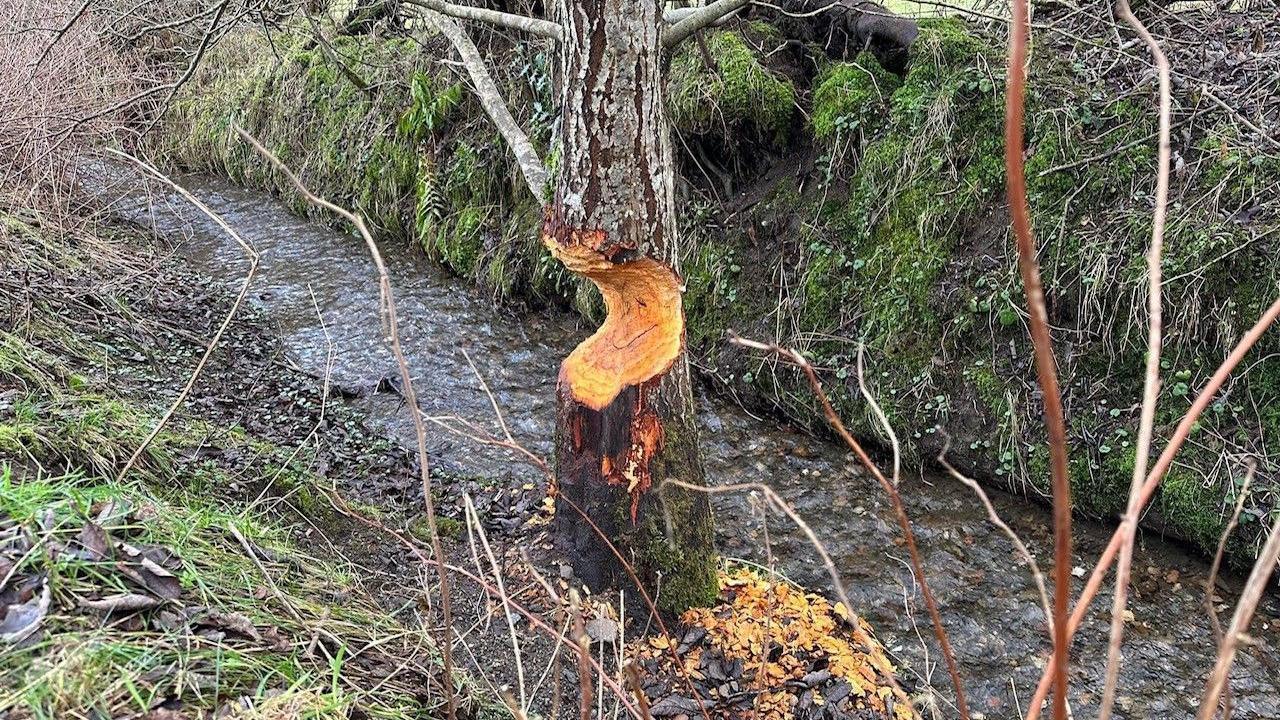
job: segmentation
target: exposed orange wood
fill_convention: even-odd
[[[612,260],[630,249],[610,245],[604,232],[575,230],[570,232],[544,232],[543,241],[557,259],[572,271],[589,279],[600,289],[607,312],[606,319],[597,331],[574,349],[561,366],[561,379],[569,388],[574,399],[593,410],[604,410],[625,387],[638,385],[666,373],[682,352],[685,332],[680,280],[673,270],[660,261],[645,256],[616,262]]]

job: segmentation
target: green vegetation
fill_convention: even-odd
[[[184,709],[212,711],[231,702],[301,718],[343,717],[358,705],[375,718],[419,718],[424,708],[403,680],[389,683],[378,693],[363,692],[379,680],[350,658],[369,642],[405,634],[425,642],[422,630],[409,630],[362,597],[358,581],[345,568],[298,552],[276,519],[265,519],[261,512],[230,507],[178,488],[160,497],[140,486],[78,476],[27,475],[18,480],[7,466],[0,473],[0,519],[43,536],[46,547],[73,548],[86,527],[99,527],[114,540],[169,556],[181,593],[165,602],[145,595],[159,607],[139,614],[121,611],[106,616],[84,611],[85,604],[141,592],[112,561],[67,552],[35,553],[17,568],[17,578],[45,571],[52,604],[35,642],[0,656],[0,705],[25,709],[34,718],[57,718],[89,713],[112,717],[146,713],[160,703],[179,701]],[[261,557],[255,561],[232,533],[237,531]],[[261,594],[270,586],[274,598],[264,601]],[[323,631],[324,642],[310,642]],[[339,603],[324,598],[351,597]]]
[[[798,347],[821,366],[837,407],[862,435],[880,434],[856,389],[856,354],[865,345],[867,380],[913,457],[929,458],[950,434],[952,459],[1015,490],[1043,497],[1049,480],[1021,296],[1003,202],[1003,52],[956,19],[926,20],[903,78],[887,74],[865,53],[846,63],[809,56],[810,80],[771,66],[771,27],[753,22],[707,34],[707,54],[691,43],[672,60],[669,98],[672,120],[694,150],[686,175],[682,223],[689,343],[710,376],[816,427],[822,424],[807,390],[792,371],[759,363],[721,341],[728,329]],[[521,190],[506,152],[470,99],[448,100],[454,79],[397,42],[343,39],[342,52],[353,59],[393,52],[397,63],[377,68],[378,98],[331,110],[334,95],[354,90],[317,53],[305,69],[296,58],[275,69],[248,35],[219,50],[189,89],[170,132],[173,159],[279,189],[279,183],[245,170],[262,164],[227,146],[223,132],[231,108],[244,107],[251,131],[284,150],[308,180],[372,214],[390,232],[400,228],[441,262],[505,298],[570,303],[590,315],[595,296],[562,273],[536,242],[537,204]],[[1144,96],[1117,92],[1049,51],[1032,57],[1026,173],[1071,423],[1077,510],[1092,516],[1114,515],[1124,503],[1132,465],[1145,338],[1143,258],[1150,232],[1155,119]],[[1280,271],[1269,250],[1280,221],[1280,157],[1259,153],[1226,122],[1197,127],[1181,152],[1166,243],[1165,379],[1157,439],[1165,436],[1233,343],[1275,297]],[[1242,458],[1259,456],[1264,466],[1246,503],[1246,522],[1231,551],[1237,560],[1249,558],[1276,503],[1274,447],[1280,435],[1280,371],[1274,362],[1254,362],[1280,349],[1269,337],[1245,365],[1250,367],[1202,423],[1157,502],[1160,528],[1212,548],[1239,489]],[[732,178],[750,201],[727,212],[698,192],[704,179],[718,191],[723,182],[699,174],[707,150],[740,174],[762,150],[803,156],[813,144],[817,161],[812,174]],[[545,84],[528,91],[528,60],[503,77],[535,137],[546,138]],[[355,159],[328,160],[332,145],[298,142],[332,126],[358,128],[346,149]],[[351,174],[377,146],[395,155],[394,172]],[[372,195],[403,200],[393,218],[394,203],[362,203],[362,182],[395,185]]]
[[[889,99],[901,83],[900,79],[882,68],[872,54],[864,52],[851,63],[838,62],[830,64],[815,81],[812,104],[813,110],[812,125],[815,140],[833,143],[851,133],[873,134],[883,127],[888,110]]]
[[[695,43],[687,44],[671,62],[668,86],[668,105],[672,122],[679,130],[696,135],[716,136],[726,143],[739,141],[734,132],[745,127],[765,139],[777,139],[785,135],[796,109],[796,91],[789,80],[764,66],[755,47],[760,42],[752,36],[768,37],[767,33],[742,33],[726,31],[716,31],[707,34],[705,57]],[[708,68],[708,57],[713,66]]]
[[[0,652],[0,706],[32,718],[144,716],[159,706],[202,717],[237,706],[242,717],[339,718],[359,714],[381,720],[411,720],[435,715],[440,667],[428,630],[409,613],[387,612],[365,590],[366,573],[342,558],[343,531],[327,533],[334,550],[326,558],[302,552],[295,541],[318,525],[345,527],[325,498],[330,484],[313,472],[315,447],[290,445],[217,418],[196,420],[179,411],[125,478],[118,477],[126,460],[151,432],[162,412],[142,350],[167,363],[167,377],[186,372],[196,345],[161,341],[174,324],[150,305],[157,274],[137,240],[114,228],[62,227],[39,215],[0,211],[0,252],[17,272],[0,275],[5,324],[0,327],[0,532],[7,538],[0,563],[9,591],[0,602],[32,608],[25,641]],[[484,716],[493,709],[462,685],[471,716]],[[24,313],[8,312],[18,297],[27,297]],[[81,301],[70,308],[63,300],[70,295]]]

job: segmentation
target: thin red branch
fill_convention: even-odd
[[[1031,226],[1024,167],[1024,103],[1029,22],[1027,0],[1014,0],[1012,10],[1005,126],[1005,158],[1011,219],[1018,249],[1018,263],[1030,316],[1030,329],[1038,378],[1042,390],[1045,422],[1049,438],[1054,526],[1054,596],[1053,600],[1054,672],[1053,681],[1055,693],[1053,711],[1055,720],[1066,720],[1069,653],[1067,625],[1070,598],[1071,564],[1071,502],[1068,469],[1066,431],[1043,289]]]
[[[927,581],[909,518],[898,490],[884,475],[856,439],[850,434],[831,404],[812,366],[799,352],[776,345],[747,340],[731,335],[731,341],[741,346],[774,353],[798,366],[804,373],[814,394],[820,403],[828,423],[860,460],[863,466],[875,477],[890,500],[907,546],[913,573],[919,586],[931,619],[934,633],[941,649],[956,696],[956,705],[962,720],[968,720],[969,715],[965,693],[952,648],[935,599]]]

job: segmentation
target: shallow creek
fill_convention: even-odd
[[[841,447],[754,417],[716,396],[702,394],[699,401],[707,474],[712,485],[766,482],[786,499],[826,543],[854,605],[898,659],[904,682],[918,687],[927,680],[946,698],[951,692],[891,514],[879,487]],[[278,200],[220,179],[190,175],[180,181],[256,248],[262,259],[250,296],[279,328],[294,363],[320,378],[330,364],[333,384],[359,392],[354,402],[410,446],[413,429],[396,392],[376,392],[382,379],[399,377],[379,327],[377,276],[362,241],[292,214]],[[382,247],[395,293],[405,350],[411,359],[421,409],[429,416],[457,416],[497,431],[491,403],[462,351],[464,347],[488,385],[516,439],[534,452],[549,455],[554,416],[553,385],[560,359],[592,329],[566,313],[517,314],[494,306],[478,290],[436,268],[416,250],[389,241]],[[932,471],[906,472],[901,488],[963,675],[975,717],[1017,717],[1039,677],[1048,641],[1035,585],[1005,537],[990,525],[974,495],[960,483]],[[1117,715],[1134,718],[1192,718],[1215,650],[1202,599],[1208,563],[1150,534],[1141,538],[1136,560]],[[91,169],[85,186],[113,200],[119,215],[168,237],[181,261],[237,290],[249,265],[239,246],[206,217],[193,210],[178,196],[116,167]],[[779,514],[765,518],[758,501],[739,493],[714,496],[721,554],[765,565],[814,588],[829,588],[829,578],[805,537]],[[1280,718],[1280,605],[1273,594],[1265,600],[1249,644],[1237,659],[1232,675],[1236,718]],[[1077,717],[1093,716],[1102,685],[1110,595],[1099,597],[1073,648],[1073,708]],[[432,428],[429,443],[434,456],[462,472],[535,482],[537,473],[498,451]],[[1046,564],[1051,556],[1048,512],[1024,500],[992,491],[997,510]],[[1110,536],[1111,528],[1082,521],[1076,524],[1076,566],[1088,570]],[[1227,623],[1241,580],[1233,576],[1220,583]],[[938,717],[956,717],[944,699]]]

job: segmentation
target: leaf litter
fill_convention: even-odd
[[[783,581],[767,578],[750,570],[734,569],[720,574],[720,602],[713,607],[688,609],[680,618],[682,628],[672,639],[657,635],[634,645],[635,660],[643,672],[643,687],[655,718],[701,717],[702,707],[715,718],[741,718],[745,720],[840,720],[846,718],[886,718],[912,720],[919,718],[904,690],[895,683],[893,665],[868,624],[839,604]],[[690,698],[690,682],[697,692]],[[673,655],[682,663],[677,669]]]

